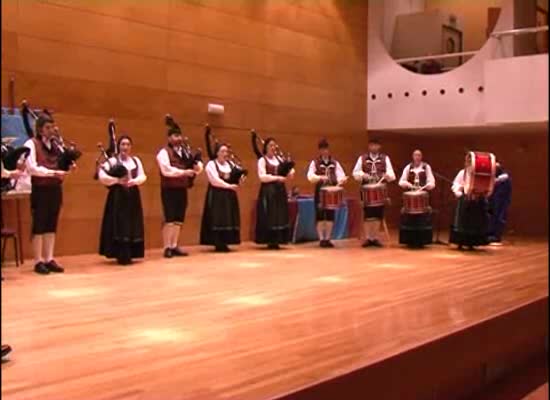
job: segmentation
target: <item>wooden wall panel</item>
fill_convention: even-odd
[[[316,143],[321,136],[328,136],[335,154],[349,172],[366,139],[366,7],[358,2],[317,0],[259,2],[250,0],[232,2],[188,0],[162,0],[157,2],[64,0],[8,0],[2,3],[3,60],[2,76],[16,78],[16,102],[27,98],[31,104],[53,109],[60,127],[67,139],[74,140],[84,153],[76,172],[67,179],[58,246],[59,254],[96,252],[106,190],[93,178],[97,141],[105,142],[108,118],[115,117],[119,131],[131,134],[135,141],[134,151],[143,161],[149,179],[141,189],[146,221],[147,248],[161,246],[160,230],[162,216],[155,154],[165,142],[164,114],[170,112],[175,116],[194,146],[204,147],[204,123],[210,123],[219,138],[232,144],[252,174],[240,192],[243,240],[248,240],[251,212],[258,190],[256,163],[250,147],[249,129],[256,128],[263,137],[275,136],[286,151],[290,151],[298,164],[295,184],[305,193],[313,190],[304,176],[308,162],[316,153]],[[191,202],[184,230],[185,243],[197,243],[207,180],[203,174],[190,194]],[[208,102],[224,104],[226,115],[213,117],[206,113]],[[24,213],[25,235],[28,240],[30,217],[27,204]],[[2,104],[7,105],[7,79],[2,80]],[[13,205],[8,205],[8,223],[13,216]],[[350,187],[350,193],[356,194],[356,187]]]

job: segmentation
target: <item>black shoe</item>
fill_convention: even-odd
[[[325,248],[327,247],[326,245],[326,241],[324,240],[320,240],[319,245],[321,248]]]
[[[325,243],[327,248],[333,248],[335,247],[333,243],[329,240],[326,240]]]
[[[39,274],[49,274],[50,272],[49,268],[42,262],[37,262],[39,263],[35,264],[34,271]]]
[[[377,247],[383,247],[382,243],[380,241],[376,240],[372,240],[372,246]]]
[[[215,247],[215,251],[218,252],[222,252],[226,253],[231,251],[230,250],[229,247],[225,244],[221,244],[223,245],[218,245]]]
[[[133,261],[130,259],[117,259],[117,263],[122,266],[128,266],[133,264]]]
[[[268,244],[268,249],[275,250],[279,250],[280,248],[279,244]]]
[[[12,348],[8,345],[2,345],[1,348],[1,358],[4,359],[12,350]]]
[[[177,247],[171,249],[171,253],[172,255],[177,257],[188,256],[188,253],[185,251]]]
[[[470,245],[469,247],[468,245],[468,250],[473,251],[474,250],[474,246]]]
[[[54,261],[56,260],[52,260],[45,264],[47,268],[50,272],[58,273],[62,273],[64,272],[64,268],[63,268]]]
[[[172,258],[174,254],[173,255],[173,250],[169,248],[166,248],[164,251],[164,258]]]
[[[372,246],[372,241],[370,240],[366,240],[362,243],[362,247],[364,247],[364,248]]]

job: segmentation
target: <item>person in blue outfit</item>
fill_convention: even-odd
[[[503,234],[506,226],[508,209],[511,203],[512,187],[512,183],[510,175],[502,166],[498,161],[496,164],[496,176],[494,189],[489,199],[489,215],[488,240],[491,245],[498,245],[501,243]]]

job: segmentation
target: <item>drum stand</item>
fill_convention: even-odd
[[[443,187],[439,186],[440,194],[440,199],[437,219],[436,234],[435,240],[431,243],[438,245],[449,245],[449,243],[441,241],[439,237],[441,226],[441,221],[442,209],[446,209],[446,205],[445,201],[447,197],[445,195],[446,193]],[[433,175],[439,179],[443,181],[452,185],[453,181],[442,175],[432,171]]]

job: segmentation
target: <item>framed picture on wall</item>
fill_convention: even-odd
[[[538,32],[536,38],[537,52],[540,54],[548,52],[548,36],[547,32]],[[537,6],[536,13],[536,26],[540,27],[541,26],[548,26],[548,12],[544,7]]]
[[[442,53],[446,54],[451,53],[459,53],[463,51],[463,38],[462,31],[454,27],[447,25],[442,25]],[[445,59],[441,60],[445,68],[452,68],[460,66],[463,62],[463,56],[458,57]]]

